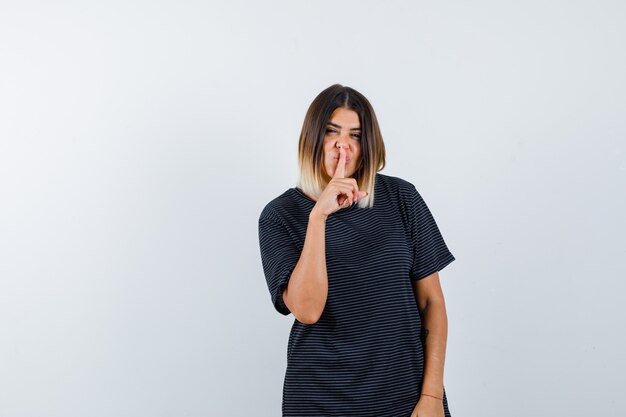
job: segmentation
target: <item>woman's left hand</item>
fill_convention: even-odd
[[[444,417],[444,409],[442,400],[435,398],[427,396],[421,396],[418,402],[411,415],[411,417]]]

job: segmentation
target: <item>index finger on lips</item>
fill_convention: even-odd
[[[344,178],[345,176],[345,167],[346,153],[343,147],[344,146],[340,147],[340,154],[338,162],[333,175],[333,178]]]

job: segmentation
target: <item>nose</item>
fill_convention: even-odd
[[[335,146],[337,148],[343,147],[346,150],[350,149],[348,137],[349,136],[343,135],[339,137],[338,136]]]
[[[343,147],[345,151],[348,151],[349,149],[349,145],[346,143],[339,140],[338,140],[335,145],[335,146],[337,149],[338,150]]]

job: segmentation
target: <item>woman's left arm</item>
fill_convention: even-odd
[[[421,393],[443,398],[443,379],[448,327],[447,317],[444,296],[441,288],[438,271],[428,276],[413,282],[414,292],[422,319],[422,325],[425,336],[425,363],[424,376]],[[426,397],[436,401],[442,401],[431,397]]]

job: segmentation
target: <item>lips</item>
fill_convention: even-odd
[[[350,158],[346,157],[346,162],[347,164],[350,160]],[[334,157],[334,159],[338,161],[339,159],[339,157]]]

